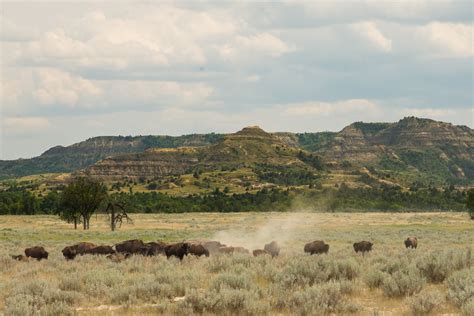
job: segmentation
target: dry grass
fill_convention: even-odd
[[[474,293],[472,246],[474,242],[474,227],[465,214],[457,213],[237,213],[222,214],[208,213],[187,214],[134,214],[135,225],[124,225],[118,232],[110,232],[104,217],[93,218],[90,231],[73,230],[72,226],[51,216],[0,216],[0,313],[26,315],[34,311],[47,315],[75,313],[84,314],[190,314],[194,313],[215,314],[293,314],[352,313],[364,315],[394,315],[459,313],[471,311]],[[250,249],[261,248],[265,242],[275,239],[282,245],[282,255],[274,260],[266,256],[255,258],[243,255],[215,256],[208,258],[187,258],[181,263],[161,257],[135,257],[120,263],[113,263],[102,257],[81,257],[71,262],[65,262],[60,251],[63,247],[78,241],[89,241],[108,244],[131,238],[150,240],[217,239],[235,246],[243,246]],[[24,247],[42,244],[51,253],[48,261],[17,262],[10,259],[9,254],[22,254]],[[303,244],[314,239],[324,239],[331,247],[328,255],[310,257],[303,254]],[[352,243],[363,239],[372,240],[375,244],[373,252],[365,256],[357,255],[352,251]],[[417,250],[404,250],[403,240],[410,235],[418,236],[419,246]]]

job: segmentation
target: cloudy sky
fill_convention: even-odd
[[[157,4],[153,1],[133,2],[60,1],[49,3],[34,1],[23,3],[1,1],[1,91],[1,159],[37,156],[53,145],[68,145],[97,135],[130,135],[232,132],[248,125],[258,125],[269,131],[313,132],[326,130],[337,131],[353,121],[396,121],[408,115],[432,118],[473,127],[473,10],[471,1],[405,1],[289,1],[273,3],[182,1]]]

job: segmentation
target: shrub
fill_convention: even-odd
[[[302,257],[288,263],[288,265],[280,272],[279,281],[287,288],[295,286],[299,286],[312,285],[316,283],[320,283],[325,281],[328,279],[329,275],[328,271],[317,264],[315,264],[314,259],[310,257]]]
[[[250,289],[250,282],[247,276],[243,274],[227,273],[222,273],[212,280],[211,288],[218,292],[222,289],[226,288],[235,289]]]
[[[444,303],[445,298],[442,294],[436,291],[430,292],[423,292],[419,293],[413,297],[409,300],[410,308],[413,314],[415,315],[430,314],[434,308]]]
[[[386,275],[382,282],[382,289],[385,295],[389,297],[399,297],[412,295],[419,292],[422,288],[425,282],[424,279],[414,267],[406,271],[398,271],[390,275],[386,273]]]
[[[213,290],[206,292],[193,290],[188,293],[184,302],[184,306],[191,309],[195,312],[199,313],[203,313],[207,312],[219,314],[263,314],[269,312],[269,305],[261,301],[261,298],[257,291],[253,291],[241,290],[228,288],[224,288],[217,292]]]
[[[472,297],[462,306],[461,310],[463,314],[464,315],[469,316],[474,315],[474,298]]]
[[[295,311],[299,314],[303,315],[314,314],[315,310],[321,313],[348,312],[355,312],[360,308],[355,305],[348,303],[345,301],[342,294],[340,285],[337,282],[332,281],[319,285],[309,286],[295,292],[290,296],[288,305],[292,311]]]
[[[418,259],[417,266],[420,270],[423,276],[429,280],[429,281],[437,283],[442,282],[453,272],[467,267],[471,264],[471,250],[457,250],[439,251],[429,253],[429,254]]]
[[[80,280],[71,275],[65,275],[67,276],[61,278],[58,285],[59,289],[63,290],[64,291],[74,291],[81,292],[84,286]]]
[[[364,280],[367,285],[372,289],[377,288],[382,286],[384,279],[388,276],[386,275],[388,274],[378,270],[369,270],[364,276]]]
[[[457,305],[461,307],[465,304],[470,300],[474,299],[474,266],[473,268],[467,269],[462,270],[455,273],[447,279],[448,293],[448,298],[454,302]]]
[[[328,280],[338,280],[342,279],[353,280],[358,276],[360,272],[360,268],[358,263],[355,259],[352,258],[348,259],[336,260],[332,259],[326,264],[328,271]]]

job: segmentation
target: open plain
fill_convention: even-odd
[[[55,216],[1,216],[0,225],[0,312],[8,315],[47,314],[79,314],[83,315],[106,314],[223,314],[288,314],[315,315],[327,313],[365,315],[454,314],[472,315],[474,308],[474,226],[465,213],[299,213],[228,213],[132,214],[133,224],[124,224],[118,231],[110,232],[104,215],[93,216],[90,231],[74,230],[72,225],[61,221]],[[244,247],[252,251],[273,240],[278,241],[282,248],[280,256],[273,259],[269,256],[253,257],[243,254],[219,255],[197,258],[189,256],[182,261],[164,256],[150,257],[134,256],[117,264],[101,256],[80,256],[72,261],[66,261],[60,252],[63,247],[82,241],[111,245],[127,239],[140,239],[147,241],[217,240],[228,245]],[[12,255],[22,254],[25,247],[43,245],[49,253],[49,260],[21,262],[10,259]],[[309,256],[303,252],[304,243],[320,239],[330,245],[329,254]],[[356,254],[352,248],[353,242],[367,240],[374,242],[374,250],[366,255]],[[418,236],[418,249],[406,250],[403,242],[408,236]]]

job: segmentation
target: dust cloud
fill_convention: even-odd
[[[239,246],[247,248],[251,251],[255,249],[263,249],[264,245],[273,241],[277,241],[282,248],[289,247],[291,243],[295,243],[304,242],[297,237],[302,237],[302,232],[314,229],[317,230],[317,225],[308,221],[308,213],[267,213],[269,218],[252,227],[245,227],[245,223],[234,223],[241,227],[218,232],[211,238],[229,246]]]

